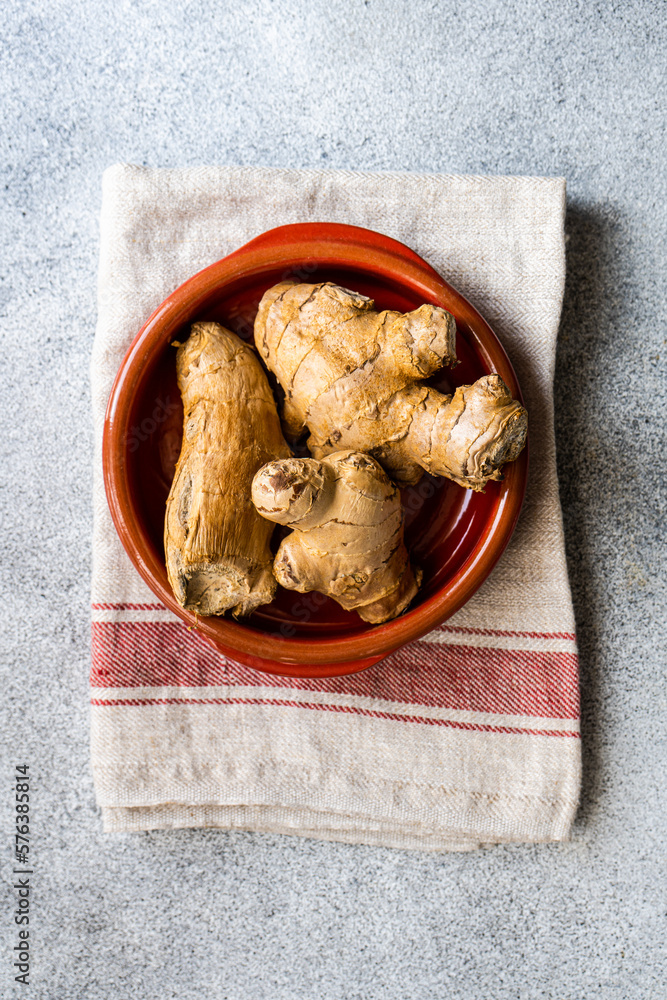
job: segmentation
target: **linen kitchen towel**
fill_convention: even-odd
[[[554,355],[564,282],[564,180],[543,178],[478,177],[221,167],[161,170],[120,165],[104,173],[98,323],[92,363],[95,439],[92,697],[92,759],[97,797],[108,832],[194,826],[260,830],[403,848],[462,849],[505,841],[552,841],[566,838],[576,809],[580,778],[578,664],[557,484],[553,424]],[[115,373],[130,342],[156,306],[184,280],[271,227],[304,220],[342,222],[378,230],[411,246],[480,310],[499,336],[516,370],[529,414],[531,461],[528,490],[518,526],[501,561],[476,595],[440,628],[363,673],[342,678],[300,680],[262,674],[227,660],[159,604],[130,564],[113,527],[104,492],[101,457],[104,412]]]

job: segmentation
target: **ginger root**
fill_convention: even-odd
[[[184,607],[201,615],[221,614],[230,608],[235,616],[249,614],[258,606],[272,601],[276,588],[269,542],[274,526],[258,515],[251,501],[251,485],[254,473],[268,461],[291,455],[282,434],[275,403],[265,374],[254,351],[237,336],[214,322],[194,323],[188,341],[179,347],[176,358],[178,383],[182,395],[184,411],[182,446],[167,504],[164,539],[168,577],[177,600]]]
[[[403,539],[403,514],[399,491],[375,460],[367,455],[347,450],[335,453],[321,460],[292,458],[271,462],[257,472],[252,485],[252,500],[262,517],[295,529],[280,545],[274,564],[274,573],[281,586],[302,593],[317,590],[331,597],[347,610],[356,610],[364,621],[381,623],[399,615],[412,601],[421,582],[421,570],[412,568]]]
[[[308,447],[316,459],[345,448],[372,454],[400,486],[417,483],[424,470],[478,491],[490,480],[502,479],[500,466],[517,458],[525,443],[528,416],[497,374],[487,375],[470,386],[461,386],[451,397],[421,383],[444,365],[456,364],[455,345],[456,330],[454,318],[440,307],[426,305],[405,314],[392,311],[375,312],[373,300],[330,283],[302,284],[287,281],[270,288],[262,298],[255,323],[255,343],[261,355],[286,392],[283,420],[287,434],[296,437],[309,427]]]

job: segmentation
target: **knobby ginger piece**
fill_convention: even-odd
[[[182,446],[167,504],[164,537],[168,578],[177,599],[184,608],[202,615],[215,615],[230,610],[236,616],[250,614],[255,608],[272,600],[276,587],[269,544],[274,525],[258,515],[251,501],[252,476],[268,461],[291,455],[282,433],[275,403],[265,374],[254,351],[230,331],[213,322],[194,323],[188,340],[179,347],[176,357],[177,373],[184,409]]]
[[[283,421],[287,434],[296,437],[309,427],[308,448],[317,459],[344,448],[371,453],[400,485],[416,484],[424,470],[478,491],[490,480],[502,479],[501,465],[517,458],[526,441],[527,414],[496,373],[483,377],[471,386],[462,386],[450,397],[424,385],[423,381],[444,366],[456,363],[454,318],[440,307],[426,305],[406,314],[393,311],[375,312],[373,300],[331,283],[302,284],[286,281],[269,289],[261,301],[255,324],[255,341],[260,354],[285,390]]]
[[[422,578],[421,570],[412,568],[403,539],[403,513],[399,492],[378,463],[369,455],[342,450],[321,460],[294,458],[271,462],[256,473],[252,488],[253,501],[261,516],[295,529],[281,544],[274,562],[274,574],[282,587],[300,592],[319,591],[334,599],[346,610],[356,610],[363,620],[377,624],[393,618],[406,609],[416,594]]]

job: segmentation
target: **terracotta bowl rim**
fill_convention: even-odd
[[[369,229],[332,223],[298,223],[272,229],[186,280],[161,303],[138,332],[119,367],[109,398],[103,433],[103,474],[110,511],[121,542],[138,572],[163,604],[230,656],[260,669],[303,676],[349,673],[369,666],[405,644],[422,637],[459,610],[483,583],[504,551],[518,519],[527,483],[528,449],[504,469],[504,479],[499,485],[497,502],[473,550],[458,572],[422,603],[396,619],[359,634],[324,639],[281,637],[217,615],[214,623],[184,610],[177,602],[167,582],[165,568],[142,529],[128,480],[126,458],[129,422],[145,365],[170,343],[177,328],[196,317],[198,303],[204,303],[213,290],[242,277],[260,277],[264,273],[313,261],[320,267],[357,268],[407,287],[424,301],[445,307],[468,324],[466,337],[488,372],[498,372],[516,399],[522,399],[516,375],[502,346],[489,325],[471,304],[408,246]]]

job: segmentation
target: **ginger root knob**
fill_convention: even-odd
[[[335,453],[321,460],[293,458],[270,462],[257,472],[252,483],[252,498],[258,513],[269,520],[290,526],[294,530],[281,544],[272,567],[276,578],[284,588],[300,592],[319,591],[334,599],[346,610],[356,610],[364,621],[380,623],[395,617],[406,609],[416,594],[422,578],[421,570],[412,568],[403,539],[403,515],[399,491],[372,457],[348,450]]]
[[[287,433],[297,437],[307,425],[310,432],[308,447],[317,459],[346,448],[372,454],[399,485],[415,484],[425,471],[449,478],[466,487],[481,491],[489,480],[499,479],[501,465],[516,458],[526,442],[527,414],[496,373],[487,376],[449,396],[425,385],[423,381],[444,366],[456,364],[456,325],[453,317],[442,308],[427,304],[405,314],[393,311],[375,312],[372,300],[331,283],[307,284],[284,282],[265,292],[254,324],[257,349],[286,392],[282,419]]]

